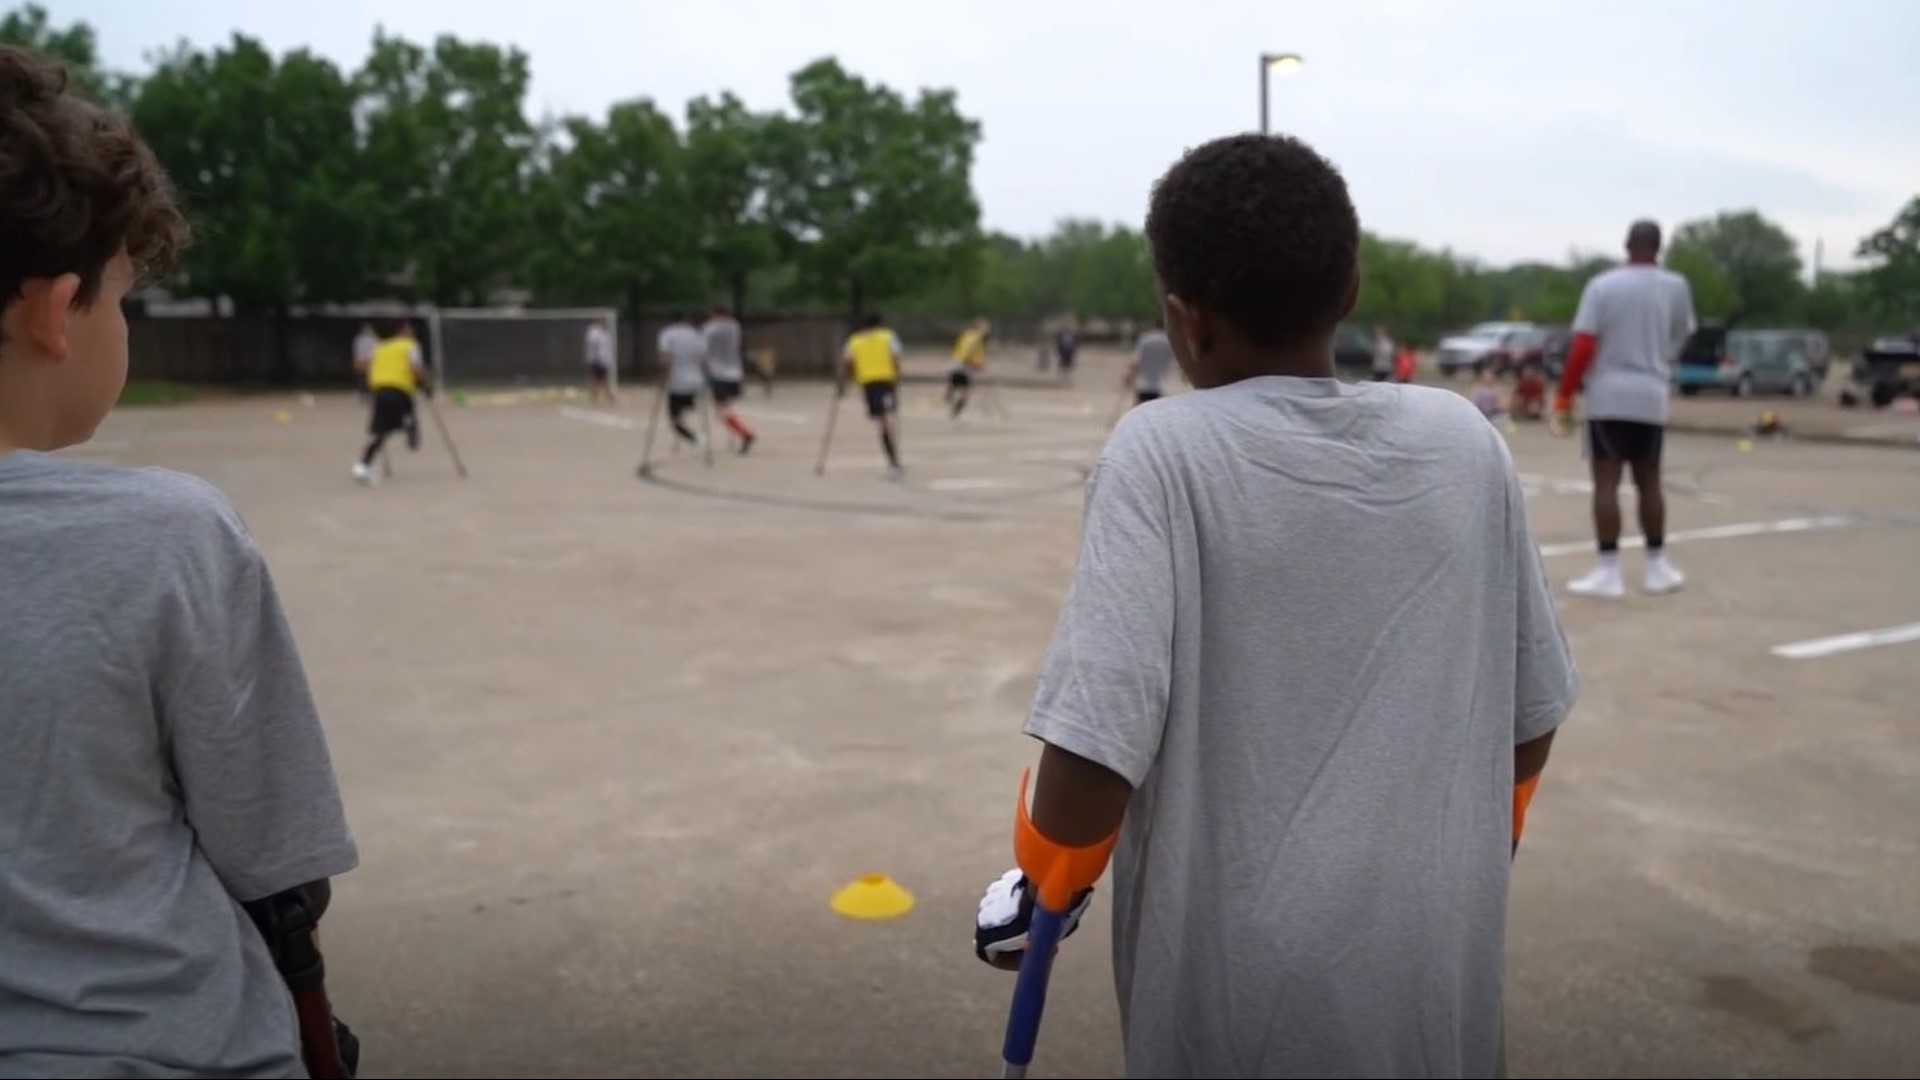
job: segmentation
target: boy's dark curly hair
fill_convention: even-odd
[[[0,304],[13,302],[26,280],[76,273],[82,282],[75,303],[86,305],[96,297],[106,264],[124,247],[142,278],[165,272],[186,242],[187,230],[167,179],[151,152],[122,119],[68,89],[65,68],[26,49],[0,45]]]
[[[1226,319],[1255,346],[1287,346],[1329,329],[1339,320],[1356,271],[1359,224],[1344,181],[1334,166],[1297,138],[1243,135],[1218,139],[1187,152],[1154,187],[1146,230],[1162,289]]]

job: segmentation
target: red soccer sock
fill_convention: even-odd
[[[743,441],[754,438],[752,430],[734,413],[729,411],[723,414],[723,421],[730,430]]]

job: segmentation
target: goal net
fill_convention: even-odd
[[[588,378],[588,330],[603,319],[607,330],[607,354],[610,384],[617,388],[620,364],[618,311],[614,308],[539,309],[535,308],[442,308],[429,317],[434,383],[441,390],[501,388],[536,390],[560,390],[584,387]]]

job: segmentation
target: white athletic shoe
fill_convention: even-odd
[[[1685,575],[1664,556],[1659,558],[1649,560],[1645,570],[1644,585],[1646,592],[1652,595],[1665,595],[1680,590],[1685,582]]]
[[[1578,595],[1607,599],[1620,599],[1625,597],[1625,589],[1620,570],[1617,564],[1600,564],[1585,576],[1568,583],[1569,590]]]
[[[354,479],[364,486],[374,486],[377,482],[377,475],[372,469],[362,462],[356,461],[352,468],[352,474]]]
[[[895,464],[896,465],[889,465],[887,473],[888,479],[895,481],[899,481],[904,479],[905,471],[903,466]]]

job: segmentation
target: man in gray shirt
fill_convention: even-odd
[[[1584,391],[1588,456],[1594,481],[1593,510],[1599,559],[1592,571],[1568,585],[1575,594],[1617,600],[1625,594],[1618,553],[1622,522],[1618,492],[1625,472],[1632,471],[1646,551],[1644,590],[1653,595],[1679,590],[1686,579],[1665,553],[1666,515],[1661,470],[1670,403],[1671,364],[1697,326],[1687,279],[1658,265],[1662,234],[1657,223],[1644,220],[1631,225],[1626,244],[1628,262],[1599,274],[1585,285],[1575,318],[1571,342],[1552,416],[1554,431],[1569,434],[1573,395]]]
[[[714,405],[722,421],[737,440],[737,452],[743,455],[749,452],[758,437],[739,415],[735,404],[743,393],[744,365],[742,350],[742,328],[729,309],[723,306],[715,306],[701,331],[706,347],[706,364]]]
[[[1134,390],[1136,404],[1143,404],[1159,399],[1164,391],[1164,381],[1174,364],[1175,356],[1163,327],[1157,327],[1142,334],[1136,344],[1133,360],[1124,379]]]
[[[266,564],[226,499],[204,482],[170,472],[111,468],[49,455],[89,439],[125,386],[128,341],[120,306],[143,269],[163,273],[185,234],[165,177],[123,122],[64,88],[59,70],[19,50],[0,47],[0,140],[14,184],[0,186],[0,407],[0,983],[0,1077],[305,1077],[295,1004],[254,915],[281,898],[319,905],[321,885],[357,862],[322,730]]]
[[[1130,1077],[1489,1077],[1500,1067],[1506,898],[1521,816],[1577,685],[1506,443],[1466,400],[1443,390],[1335,378],[1332,340],[1357,291],[1358,221],[1339,173],[1299,141],[1248,134],[1195,148],[1156,185],[1146,226],[1174,352],[1194,391],[1127,414],[1096,463],[1088,487],[1079,561],[1024,730],[1043,743],[1030,817],[1016,817],[1018,876],[990,888],[976,920],[976,952],[1001,967],[1018,960],[1031,907],[1019,896],[1035,880],[1056,892],[1092,886],[1101,869],[1085,853],[1112,842],[1113,964]]]

